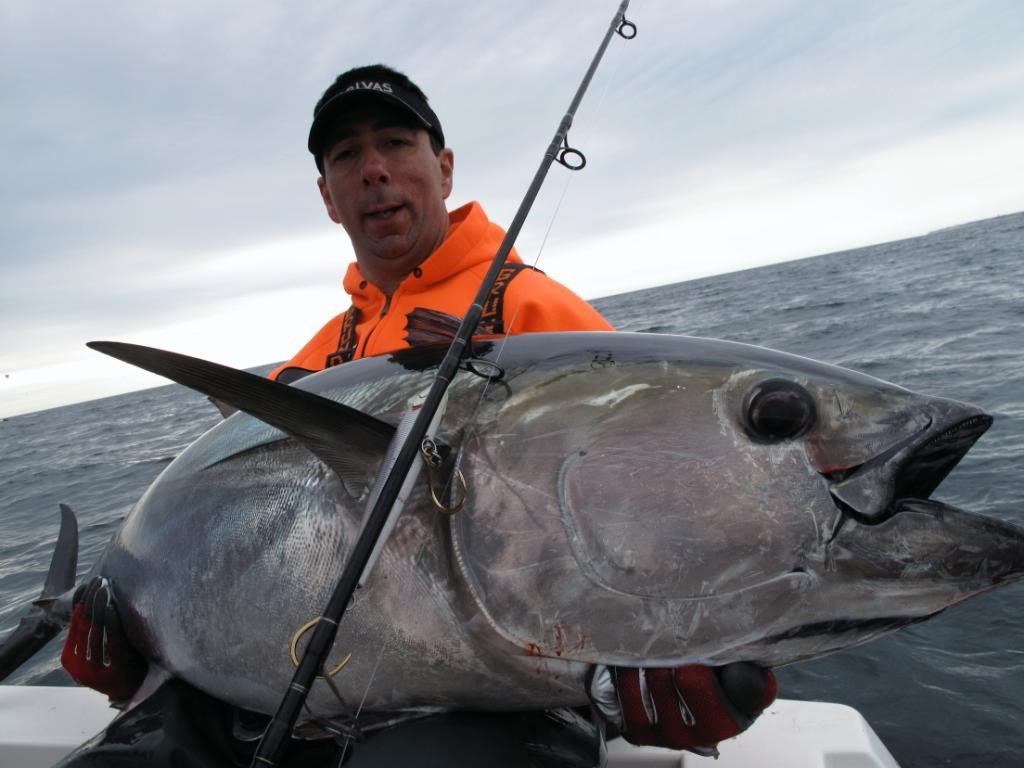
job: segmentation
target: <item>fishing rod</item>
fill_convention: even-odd
[[[413,465],[450,384],[466,354],[468,344],[479,323],[486,300],[514,244],[552,163],[556,161],[570,170],[581,170],[586,164],[585,155],[568,144],[567,136],[577,109],[614,33],[628,40],[636,36],[636,26],[624,17],[630,0],[622,1],[555,134],[477,293],[439,367],[434,379],[357,539],[328,604],[316,623],[302,658],[274,716],[266,728],[252,760],[252,768],[275,766],[287,747],[291,733],[315,679],[321,672],[334,642],[340,622],[365,571]]]

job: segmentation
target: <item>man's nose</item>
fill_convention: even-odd
[[[366,186],[372,186],[376,184],[385,184],[389,182],[389,175],[385,159],[382,154],[375,149],[369,148],[363,152],[362,161],[362,183]]]

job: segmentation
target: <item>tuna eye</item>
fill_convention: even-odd
[[[815,406],[810,394],[800,385],[784,379],[771,379],[758,383],[746,397],[744,411],[744,425],[750,437],[763,442],[777,442],[794,438],[804,433],[814,425],[816,418]]]

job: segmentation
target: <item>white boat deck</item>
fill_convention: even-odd
[[[720,758],[713,760],[688,753],[652,748],[635,748],[619,740],[609,743],[609,768],[757,768],[899,768],[896,762],[861,715],[853,708],[837,704],[779,700],[745,733],[720,745]],[[106,705],[106,697],[89,689],[65,687],[0,686],[0,767],[47,768],[77,746],[103,729],[116,713]]]
[[[689,753],[653,748],[636,748],[619,739],[608,744],[610,768],[752,768],[899,768],[897,763],[870,726],[857,710],[842,704],[777,700],[746,732],[719,745],[720,757],[716,760]]]

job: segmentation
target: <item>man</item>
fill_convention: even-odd
[[[472,301],[505,233],[473,202],[448,214],[445,202],[453,189],[454,153],[446,147],[441,125],[422,92],[406,76],[379,64],[342,73],[317,103],[308,142],[319,172],[318,188],[330,219],[345,228],[357,257],[343,280],[352,308],[330,321],[290,360],[270,375],[283,383],[341,362],[443,339]],[[747,663],[720,668],[689,666],[670,669],[594,668],[588,694],[607,725],[631,742],[713,753],[717,742],[743,731],[775,697],[776,685],[772,674]],[[574,764],[566,755],[574,753],[582,765],[591,763],[585,721],[567,715],[487,715],[464,712],[404,725],[372,737],[354,749],[352,765],[421,764],[424,740],[448,744],[436,756],[438,764],[517,764],[536,759],[537,743],[547,743],[557,764]],[[583,300],[542,273],[525,266],[513,252],[499,281],[487,300],[480,331],[489,334],[612,329],[610,324]],[[108,587],[94,581],[79,600],[62,661],[76,679],[118,698],[127,698],[141,680],[144,664],[121,638]],[[93,648],[100,636],[110,638],[107,646]],[[106,630],[89,632],[101,623]]]
[[[505,233],[489,221],[479,203],[470,203],[449,214],[445,203],[453,187],[454,153],[446,147],[441,125],[420,89],[401,74],[381,65],[354,69],[339,76],[317,103],[307,145],[320,172],[318,187],[330,219],[346,228],[356,257],[343,282],[353,308],[329,321],[297,355],[270,375],[285,382],[303,373],[356,358],[387,353],[417,342],[417,325],[437,315],[460,318],[469,307]],[[610,331],[613,327],[583,300],[541,272],[525,267],[513,250],[495,291],[491,291],[478,332],[511,334],[541,331]]]

